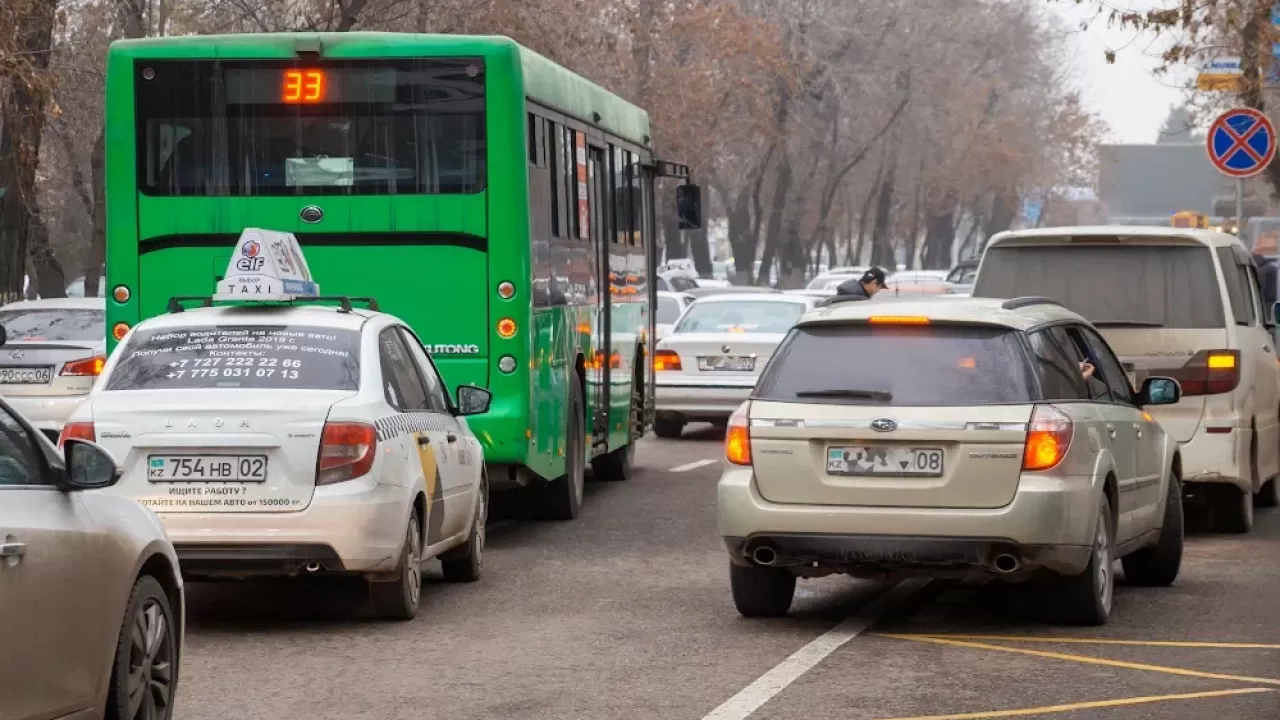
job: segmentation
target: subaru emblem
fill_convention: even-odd
[[[324,213],[322,209],[315,205],[310,205],[303,208],[300,212],[300,217],[304,222],[312,224],[320,222],[324,218]]]
[[[871,430],[872,429],[879,432],[890,432],[897,429],[898,425],[894,420],[887,418],[877,418],[870,423]]]

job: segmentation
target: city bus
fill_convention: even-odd
[[[546,518],[572,519],[582,506],[582,474],[589,461],[597,479],[626,479],[637,439],[652,422],[653,286],[647,281],[655,264],[655,177],[676,177],[682,229],[699,224],[701,193],[684,165],[655,158],[647,112],[507,38],[362,32],[191,36],[118,41],[109,48],[106,89],[107,321],[109,350],[140,320],[164,312],[171,297],[209,294],[225,268],[243,227],[294,232],[324,296],[375,297],[379,309],[405,319],[430,351],[452,393],[463,383],[487,387],[494,395],[491,412],[467,420],[485,447],[490,488],[526,487]]]

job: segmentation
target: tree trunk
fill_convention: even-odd
[[[30,219],[29,234],[30,244],[28,250],[36,272],[35,283],[42,298],[55,298],[66,297],[67,279],[63,268],[52,247],[47,229],[38,207],[33,207]]]
[[[896,158],[890,157],[887,174],[880,186],[876,206],[875,217],[872,233],[872,242],[871,265],[887,268],[891,273],[896,267],[896,260],[890,235],[890,217],[892,209],[896,171]]]
[[[733,204],[728,217],[728,239],[733,252],[735,278],[749,278],[753,266],[756,241],[750,212],[751,194],[744,188],[739,193],[737,200]]]
[[[688,244],[698,276],[704,278],[712,278],[713,270],[709,247],[705,217],[702,228],[688,232]]]
[[[659,203],[660,219],[663,232],[663,238],[666,260],[688,257],[688,248],[687,243],[679,226],[679,217],[675,211],[674,200],[664,200]]]
[[[950,265],[952,251],[955,239],[954,207],[944,212],[932,214],[926,220],[926,236],[922,256],[922,268],[927,269],[947,269]]]
[[[96,297],[99,293],[99,281],[105,266],[105,210],[104,133],[100,130],[91,155],[92,193],[92,203],[90,207],[92,215],[92,231],[88,259],[84,267],[85,297]]]
[[[783,223],[793,177],[792,166],[787,148],[783,147],[778,165],[774,191],[765,234],[765,245],[758,277],[755,278],[756,284],[768,284],[773,263],[782,242]]]
[[[1017,195],[1016,191],[1006,189],[996,192],[992,201],[991,212],[987,217],[983,227],[984,237],[980,245],[985,248],[986,243],[993,235],[1008,230],[1016,217],[1017,211]]]

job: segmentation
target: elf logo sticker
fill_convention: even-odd
[[[476,344],[435,344],[425,346],[426,350],[433,355],[472,355],[479,354],[481,348]]]
[[[265,258],[261,256],[261,245],[255,241],[250,241],[241,246],[241,258],[236,261],[236,268],[241,271],[252,272],[262,271],[265,263]]]

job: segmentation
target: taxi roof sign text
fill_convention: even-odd
[[[319,287],[314,281],[296,238],[292,233],[253,228],[246,228],[241,234],[223,279],[217,282],[213,299],[219,301],[290,301],[295,299],[318,297]]]

